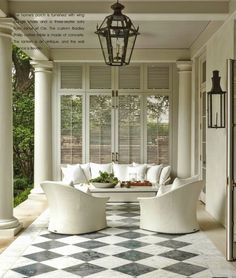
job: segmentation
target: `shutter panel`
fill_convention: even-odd
[[[119,89],[140,89],[140,67],[138,66],[129,66],[127,67],[123,67],[119,68]]]
[[[169,71],[169,66],[151,65],[153,66],[148,66],[148,78],[147,76],[148,84],[148,89],[169,89],[169,80],[170,76]]]
[[[111,89],[111,67],[107,66],[90,66],[90,89]]]
[[[82,89],[82,66],[74,65],[62,65],[61,68],[61,89]]]

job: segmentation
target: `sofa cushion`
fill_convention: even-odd
[[[132,165],[128,164],[115,164],[114,162],[113,166],[113,170],[114,176],[118,178],[119,181],[128,181],[129,179],[129,167]]]
[[[84,172],[85,175],[88,182],[91,178],[90,164],[88,163],[84,163],[86,164],[80,164],[81,167]]]
[[[79,183],[81,184],[75,184],[74,187],[79,190],[87,194],[91,195],[91,192],[88,185],[87,184],[83,184]]]
[[[199,180],[199,176],[197,176],[199,175],[183,179],[177,177],[177,179],[176,177],[171,187],[172,191],[173,190],[185,184],[191,183],[196,181]]]
[[[88,183],[88,181],[84,173],[84,172],[79,164],[74,164],[76,165],[68,165],[65,169],[65,167],[60,168],[62,169],[63,177],[63,182],[70,183],[68,182],[73,182],[73,184],[82,183]]]
[[[93,179],[99,176],[100,176],[100,171],[103,172],[112,173],[112,163],[104,164],[90,163],[91,177]]]
[[[172,184],[167,184],[169,185],[160,185],[160,186],[156,195],[156,197],[159,197],[166,193],[170,191],[172,191]]]
[[[146,179],[152,183],[155,184],[159,183],[159,179],[160,175],[163,165],[161,164],[159,165],[157,165],[149,166],[147,169]]]
[[[147,166],[146,164],[135,164],[137,165],[129,166],[128,169],[129,180],[135,179],[136,180],[145,180],[146,176]]]
[[[159,184],[165,184],[165,182],[169,179],[171,171],[171,166],[167,166],[163,168],[162,168],[159,181]]]

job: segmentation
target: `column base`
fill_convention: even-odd
[[[28,196],[28,199],[33,200],[46,200],[46,197],[43,190],[42,191],[41,187],[35,187],[37,188],[33,188]]]
[[[10,238],[15,236],[23,227],[22,223],[20,223],[17,219],[13,217],[12,219],[4,221],[0,221],[0,238]]]

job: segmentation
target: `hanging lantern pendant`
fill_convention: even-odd
[[[111,7],[114,11],[112,15],[107,16],[99,27],[97,25],[97,31],[95,32],[98,36],[104,58],[106,64],[113,66],[117,66],[128,65],[130,62],[137,35],[139,35],[138,28],[135,28],[130,18],[123,14],[122,13],[124,6],[118,2],[115,2]]]

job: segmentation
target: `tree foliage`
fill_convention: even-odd
[[[33,183],[33,162],[34,140],[34,78],[32,66],[30,64],[30,60],[28,56],[15,46],[13,46],[12,55],[13,66],[12,73],[13,95],[13,150],[14,172],[14,178],[17,179],[19,178],[27,180],[29,185]],[[15,183],[16,191],[19,183]]]

